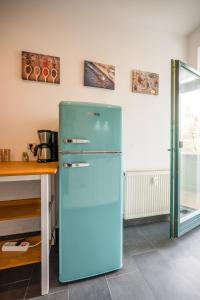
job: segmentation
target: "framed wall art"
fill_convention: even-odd
[[[84,61],[84,86],[88,86],[93,87],[102,88],[114,90],[115,88],[115,68],[114,66],[90,61]]]
[[[159,74],[148,72],[137,70],[133,70],[132,75],[132,92],[139,93],[149,94],[154,95],[158,95],[159,89]]]
[[[60,58],[58,57],[40,54],[29,52],[22,51],[22,79],[25,80],[37,81],[51,83],[59,84],[60,82]]]

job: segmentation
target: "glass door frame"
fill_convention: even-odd
[[[187,218],[184,222],[180,222],[180,154],[179,135],[180,127],[179,123],[180,93],[180,73],[182,68],[190,72],[194,75],[200,77],[200,73],[191,67],[179,60],[171,60],[171,147],[170,151],[171,155],[170,160],[170,237],[175,238],[179,237],[191,230],[200,224],[200,213],[195,213],[191,218]]]

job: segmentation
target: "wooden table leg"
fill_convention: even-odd
[[[43,174],[45,175],[41,175],[41,294],[44,295],[49,293],[49,239],[50,241],[49,234],[49,203],[51,199],[51,175],[47,174]]]

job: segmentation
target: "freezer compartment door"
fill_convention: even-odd
[[[117,106],[96,105],[88,103],[89,104],[79,104],[71,102],[62,102],[59,107],[60,112],[60,139],[59,137],[60,145],[60,151],[79,151],[90,150],[107,151],[105,150],[121,151],[121,108]]]
[[[122,204],[121,181],[121,154],[111,155],[103,155],[60,155],[60,173],[59,226],[60,233],[59,238],[60,243],[59,248],[60,253],[59,258],[59,277],[61,282],[70,281],[92,276],[118,269],[122,266]]]

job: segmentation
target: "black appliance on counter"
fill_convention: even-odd
[[[40,130],[38,130],[38,135],[40,142],[34,149],[34,156],[38,155],[37,156],[37,162],[43,163],[55,161],[58,161],[58,132],[53,131],[44,129]]]

